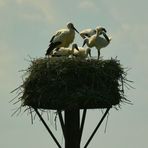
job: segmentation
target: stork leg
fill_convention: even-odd
[[[100,49],[98,49],[98,60],[100,57]]]

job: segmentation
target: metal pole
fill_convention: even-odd
[[[65,115],[65,133],[66,131],[65,136],[65,148],[80,148],[80,143],[79,139],[80,135],[80,113],[79,109],[77,110],[66,110],[64,111]]]
[[[81,123],[80,128],[80,139],[79,139],[81,143],[81,141],[82,135],[85,121],[87,110],[88,109],[84,109],[83,112]]]
[[[57,140],[52,132],[49,128],[48,126],[40,114],[36,108],[34,108],[35,111],[39,117],[45,127],[55,142],[59,148],[62,148],[58,141]]]
[[[94,130],[92,134],[86,143],[84,147],[84,148],[88,148],[87,147],[95,134],[103,121],[110,109],[111,108],[107,108],[106,111],[100,121],[97,126]]]
[[[61,126],[63,133],[65,139],[65,126],[63,118],[61,111],[62,110],[58,111],[58,114]]]

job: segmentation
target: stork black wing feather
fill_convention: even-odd
[[[50,43],[51,43],[55,37],[55,35],[51,38]]]
[[[46,55],[50,55],[51,51],[59,45],[62,43],[60,42],[51,43],[53,42],[50,43],[45,55],[48,56]]]

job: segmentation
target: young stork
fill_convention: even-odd
[[[80,33],[80,35],[84,40],[86,37],[90,37],[95,34],[96,34],[96,29],[84,29],[86,30],[82,30]],[[95,27],[105,32],[106,33],[107,32],[105,28],[101,27],[97,26],[99,27]],[[101,33],[101,32],[100,31],[100,33]]]
[[[50,43],[45,55],[50,55],[50,53],[51,53],[53,49],[63,47],[69,47],[69,46],[73,41],[75,37],[75,30],[78,34],[79,33],[76,29],[72,23],[68,23],[67,26],[67,28],[65,29],[58,30],[53,36],[50,41]]]
[[[74,50],[74,52],[72,56],[76,57],[77,58],[85,59],[89,57],[87,56],[91,57],[91,49],[90,48],[78,47],[76,43],[75,45],[74,43],[75,49],[80,49],[78,50]]]
[[[69,57],[69,56],[74,54],[76,48],[76,52],[78,50],[79,52],[78,46],[77,48],[76,44],[72,44],[72,45],[71,49],[69,46],[69,48],[61,47],[57,49],[57,48],[53,50],[53,52],[51,56],[54,57]]]
[[[100,49],[105,47],[110,43],[111,39],[111,37],[108,37],[105,32],[100,29],[96,28],[96,34],[92,36],[89,38],[84,39],[83,45],[83,47],[86,43],[88,47],[93,48],[91,47],[96,47],[96,48],[98,51],[98,60],[100,56]],[[99,35],[102,34],[103,34],[104,38]]]

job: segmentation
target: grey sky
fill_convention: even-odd
[[[123,0],[125,1],[117,0],[99,0],[77,0],[73,1],[63,0],[64,1],[56,0],[31,0],[0,0],[0,16],[1,20],[0,25],[0,83],[1,81],[0,89],[0,116],[1,120],[0,125],[0,147],[7,148],[13,147],[18,148],[34,147],[36,148],[45,147],[56,147],[52,140],[37,118],[33,126],[32,124],[31,126],[30,117],[25,114],[15,117],[11,117],[12,110],[14,107],[12,104],[8,103],[14,96],[9,92],[21,84],[21,75],[23,74],[17,71],[27,68],[30,64],[24,59],[27,59],[29,54],[32,57],[43,57],[48,46],[49,41],[54,32],[58,29],[65,27],[67,22],[71,21],[79,31],[86,28],[94,28],[99,25],[105,27],[112,38],[111,44],[107,47],[101,50],[101,54],[104,58],[117,57],[125,67],[131,68],[128,74],[128,79],[133,80],[134,84],[132,85],[137,89],[126,90],[127,97],[135,104],[131,105],[123,104],[121,110],[117,111],[113,108],[110,112],[109,120],[107,129],[107,133],[104,134],[104,124],[91,143],[90,147],[94,148],[98,147],[125,148],[147,148],[148,144],[148,120],[147,115],[148,93],[147,89],[148,85],[148,78],[147,80],[148,70],[147,66],[148,62],[147,54],[148,56],[147,44],[148,34],[147,36],[148,29],[147,8],[148,4],[148,0]],[[86,124],[83,143],[90,134],[91,130],[97,123],[101,114],[99,110],[91,110],[87,117],[87,124]],[[55,131],[61,144],[62,142],[61,130]],[[81,47],[82,43],[82,39],[77,35],[75,40]],[[93,48],[93,55],[96,56],[96,50]]]

